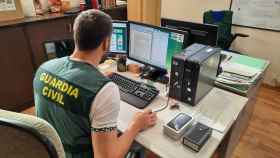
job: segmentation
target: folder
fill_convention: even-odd
[[[235,63],[242,65],[243,65],[257,69],[262,70],[264,70],[267,63],[268,62],[262,59],[259,59],[243,55],[237,55],[239,56],[234,56],[230,61],[230,62]]]

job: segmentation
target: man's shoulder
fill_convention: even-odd
[[[119,88],[118,87],[114,82],[110,81],[108,82],[102,87],[101,92],[107,94],[105,93],[111,92],[109,93],[113,92],[115,93],[115,92],[119,91]]]
[[[63,66],[63,62],[64,64],[66,60],[65,56],[64,58],[57,58],[49,60],[40,65],[36,71],[36,73],[35,78],[42,73],[47,72],[52,72],[52,71],[57,69],[61,67],[62,64]]]
[[[65,63],[66,62],[68,57],[63,57],[61,58],[57,58],[49,60],[43,63],[39,68],[45,68],[52,67],[56,67]]]

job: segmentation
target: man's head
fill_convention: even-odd
[[[103,48],[101,49],[106,52],[109,47],[110,39],[112,31],[112,20],[110,16],[105,13],[98,10],[90,10],[82,12],[75,20],[74,25],[74,39],[76,47],[79,51],[90,52],[99,48]]]

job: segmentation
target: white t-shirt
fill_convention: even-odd
[[[91,128],[93,132],[106,132],[114,130],[117,128],[117,120],[120,108],[120,95],[118,86],[114,83],[110,82],[105,85],[102,88],[97,94],[92,102],[89,116],[91,124]],[[88,62],[79,59],[73,58],[70,59],[76,61],[86,63]]]
[[[93,132],[106,132],[114,130],[117,128],[117,120],[120,108],[120,95],[118,86],[114,83],[113,82],[109,82],[98,92],[95,98],[92,103],[91,107],[90,116],[89,116],[91,123],[91,128]]]

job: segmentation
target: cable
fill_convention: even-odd
[[[169,95],[169,91],[168,86],[169,88],[169,82],[165,84],[165,90],[168,91],[167,96],[168,96],[166,104],[158,108],[152,109],[152,113],[153,112],[157,113],[162,111],[166,109],[169,105],[170,96]]]
[[[168,93],[168,98],[166,104],[165,105],[155,109],[152,109],[152,113],[153,112],[157,113],[162,111],[166,109],[169,105],[169,102],[170,98]]]

